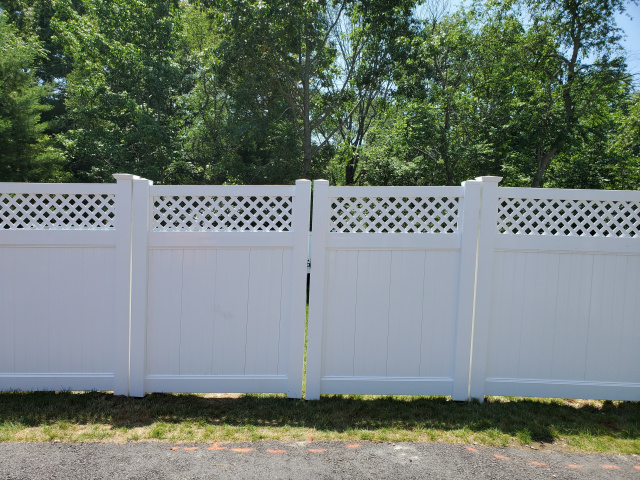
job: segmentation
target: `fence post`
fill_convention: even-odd
[[[114,355],[115,353],[114,390],[114,395],[129,395],[129,340],[131,296],[131,238],[132,216],[132,180],[140,178],[130,174],[113,174],[117,182],[116,205],[116,263],[115,267],[116,277],[115,283],[116,295],[114,336],[115,340]]]
[[[475,178],[482,182],[482,187],[478,236],[475,297],[472,334],[471,366],[469,394],[471,398],[476,398],[482,402],[484,398],[484,387],[487,357],[490,315],[491,304],[492,274],[494,242],[497,231],[498,185],[502,177],[485,176]]]
[[[292,265],[292,283],[290,315],[288,382],[287,397],[292,398],[302,398],[302,393],[305,324],[306,320],[306,283],[308,248],[308,237],[310,218],[310,206],[311,184],[310,180],[297,180],[293,202],[293,223],[294,239]]]
[[[306,393],[304,397],[308,400],[316,400],[320,398],[320,387],[322,370],[322,350],[325,288],[326,284],[325,272],[326,240],[329,218],[329,199],[328,194],[329,182],[325,180],[314,181],[311,247],[311,269],[307,349]]]
[[[458,290],[458,302],[456,320],[456,344],[455,349],[452,399],[456,401],[469,400],[469,385],[471,361],[473,320],[475,295],[479,220],[481,200],[482,182],[475,180],[471,180],[461,183],[465,190],[462,208],[460,213],[461,245]]]
[[[136,397],[143,397],[145,393],[144,381],[146,357],[146,336],[148,281],[148,238],[150,207],[150,187],[154,182],[138,178],[133,181],[132,233],[131,238],[132,259],[131,264],[131,316],[130,339],[130,366],[129,395]]]

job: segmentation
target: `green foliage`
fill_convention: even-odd
[[[114,172],[131,172],[161,183],[290,183],[303,176],[329,178],[334,184],[453,185],[480,175],[503,175],[503,185],[575,188],[638,188],[638,98],[631,87],[614,15],[635,0],[583,0],[575,2],[544,0],[478,0],[470,7],[446,15],[435,0],[417,9],[415,0],[191,0],[1,0],[3,56],[0,60],[2,96],[0,100],[1,178],[34,181],[62,180],[109,182]]]
[[[624,105],[612,115],[615,126],[611,134],[606,155],[610,159],[611,171],[610,188],[619,189],[631,189],[640,190],[640,91],[625,99]]]
[[[41,45],[34,36],[21,37],[12,25],[8,24],[6,15],[0,11],[0,181],[51,181],[63,177],[59,170],[62,157],[45,132],[47,124],[40,121],[41,114],[49,109],[43,102],[50,90],[48,86],[39,85],[32,69],[42,52]]]
[[[626,72],[613,13],[624,10],[625,2],[555,2],[522,0],[475,3],[472,11],[461,10],[452,15],[430,19],[418,34],[406,40],[412,54],[397,67],[396,78],[398,89],[395,101],[399,117],[393,124],[404,127],[369,136],[367,151],[375,152],[367,166],[367,182],[396,182],[387,175],[382,178],[371,173],[398,163],[417,172],[416,184],[458,184],[466,179],[489,174],[504,176],[503,185],[572,187],[577,188],[619,188],[630,183],[620,181],[619,173],[629,170],[617,168],[622,157],[614,154],[610,142],[622,126],[616,118],[631,92],[626,85],[630,77]]]
[[[140,175],[158,182],[163,182],[173,161],[180,159],[181,142],[178,134],[182,116],[177,103],[179,95],[189,87],[184,70],[177,60],[179,13],[174,4],[168,1],[158,2],[147,0],[127,1],[87,0],[85,4],[86,14],[80,14],[72,8],[71,3],[61,0],[56,5],[54,28],[67,53],[73,59],[74,69],[67,77],[67,106],[70,123],[69,130],[61,137],[68,156],[70,171],[78,181],[109,181],[114,172],[128,172]]]
[[[502,93],[502,102],[517,114],[509,121],[501,122],[519,141],[503,143],[506,173],[530,180],[532,186],[541,186],[545,183],[549,167],[560,157],[571,158],[598,155],[594,150],[598,141],[583,142],[588,136],[597,139],[602,124],[607,122],[608,111],[602,106],[615,100],[625,82],[629,79],[619,43],[620,33],[615,24],[614,13],[624,11],[625,0],[586,0],[578,2],[557,2],[549,0],[523,0],[516,2],[491,2],[486,8],[478,7],[478,18],[484,25],[482,40],[486,50],[502,45],[500,55],[484,56],[485,65],[501,74],[484,80],[490,85],[503,85],[511,89]],[[592,180],[574,186],[594,184]]]

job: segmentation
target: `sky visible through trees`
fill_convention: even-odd
[[[629,3],[626,7],[626,12],[615,14],[615,20],[617,25],[624,33],[621,43],[626,52],[627,63],[629,72],[633,74],[636,87],[640,84],[640,5]],[[462,6],[468,6],[472,3],[468,0],[448,0],[448,10],[450,13]]]
[[[569,188],[640,189],[640,27],[640,7],[635,0],[434,0],[421,3],[407,0],[0,0],[0,181],[111,182],[113,172],[137,173],[159,184],[289,184],[297,178],[326,178],[336,185],[454,185],[479,175],[502,175],[502,185]]]

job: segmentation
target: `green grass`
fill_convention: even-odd
[[[267,440],[302,441],[313,440],[443,442],[500,446],[523,446],[570,451],[640,454],[640,402],[610,402],[492,397],[482,404],[453,402],[443,397],[324,396],[320,401],[293,400],[280,395],[242,395],[226,398],[192,394],[150,394],[141,399],[121,397],[101,392],[0,392],[0,441],[22,441],[121,442],[141,440],[172,442],[225,442]]]

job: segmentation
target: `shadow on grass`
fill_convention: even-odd
[[[149,394],[143,398],[128,398],[100,392],[73,393],[69,392],[0,392],[0,425],[12,424],[27,427],[34,427],[59,422],[81,425],[102,424],[117,428],[128,428],[148,426],[157,422],[176,423],[192,422],[202,424],[267,427],[301,427],[337,433],[353,430],[392,429],[410,431],[438,430],[443,432],[464,429],[471,432],[498,431],[524,441],[552,442],[559,436],[572,435],[604,436],[621,439],[640,439],[640,402],[604,402],[601,407],[592,403],[576,407],[559,401],[547,402],[530,399],[488,399],[484,404],[452,402],[445,397],[381,397],[327,396],[318,401],[289,400],[283,396],[245,395],[235,398],[210,398],[189,394]]]

